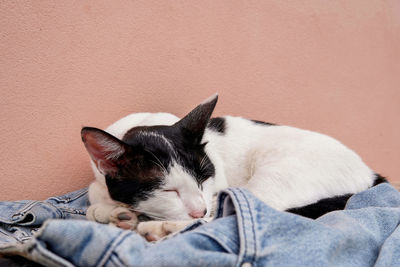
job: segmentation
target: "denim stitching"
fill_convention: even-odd
[[[124,240],[130,233],[131,232],[129,232],[124,235],[126,236],[121,237],[120,240],[115,240],[115,244],[111,251],[109,259],[111,260],[118,261],[122,267],[127,266],[129,266],[129,264],[126,264],[124,260],[120,258],[118,253],[119,252],[115,251],[116,246],[120,245]],[[114,257],[111,256],[114,255]]]
[[[64,213],[57,207],[54,205],[50,203],[46,202],[40,202],[46,206],[50,207],[50,209],[55,209],[55,212],[61,217],[59,218],[65,219]]]
[[[250,204],[244,192],[239,188],[238,190],[242,193],[244,198],[247,203],[248,209],[250,214],[250,218],[252,223],[252,228],[254,244],[254,255],[253,253],[252,258],[251,262],[254,262],[256,257],[257,251],[256,235],[255,230],[255,222],[253,221],[253,217],[252,210],[250,206]]]
[[[247,243],[246,234],[244,230],[244,220],[243,213],[241,207],[242,206],[238,203],[237,204],[237,208],[238,208],[240,212],[240,216],[242,220],[242,223],[239,223],[238,221],[238,227],[239,229],[241,225],[242,226],[242,230],[241,230],[243,234],[244,242],[244,253],[242,256],[243,259],[247,253]],[[236,202],[239,202],[238,199],[238,197],[235,191],[236,190],[228,190],[234,195]],[[240,259],[240,250],[239,248],[238,263],[239,265]],[[240,239],[240,229],[239,231],[239,241]],[[234,205],[236,206],[235,203]]]
[[[25,215],[23,214],[37,203],[40,201],[33,201],[28,203],[27,204],[11,216],[14,217],[20,215]]]
[[[82,210],[69,208],[63,207],[56,207],[59,209],[63,212],[65,212],[73,214],[86,215],[86,211]]]
[[[59,214],[60,218],[65,218],[64,214],[63,213],[59,208],[48,202],[42,201],[34,201],[29,203],[22,208],[11,216],[13,218],[19,216],[25,216],[28,212],[30,210],[36,205],[39,204],[41,204],[55,210],[56,213]],[[18,220],[20,220],[20,218],[16,219],[12,219],[12,223],[13,223]],[[35,217],[33,218],[36,218],[35,214],[31,214]]]
[[[72,198],[69,197],[64,199],[60,197],[51,197],[46,200],[54,200],[60,203],[68,203],[73,201],[81,197],[87,193],[88,191],[87,189],[83,189],[85,190],[81,190],[83,191],[78,193],[80,194],[78,194]]]
[[[241,201],[239,199],[240,197],[236,191],[235,189],[234,193],[239,204],[240,202],[241,204],[238,205],[240,210],[241,217],[243,222],[242,227],[243,225],[243,231],[245,239],[245,254],[243,258],[246,258],[249,252],[248,249],[248,237],[246,233],[247,224],[243,214],[244,210],[242,209],[242,205]],[[238,191],[240,192],[239,189]]]
[[[113,253],[113,249],[125,238],[130,234],[132,234],[128,231],[124,231],[110,242],[103,251],[104,251],[103,256],[104,257],[98,258],[100,259],[96,262],[95,266],[104,266],[107,260],[111,255]]]
[[[55,254],[46,248],[45,249],[42,245],[38,245],[36,242],[30,252],[31,255],[35,253],[31,253],[36,250],[37,253],[41,255],[41,257],[42,257],[51,262],[53,262],[54,266],[60,266],[61,263],[61,266],[73,266],[72,263],[71,263],[57,255],[55,256],[62,258],[60,259],[65,261],[70,264],[68,265],[64,264],[64,263],[59,261],[58,259],[54,259],[53,256]]]
[[[227,253],[231,254],[235,254],[235,252],[230,249],[230,247],[221,240],[220,241],[219,237],[212,235],[211,234],[204,231],[199,230],[193,233],[198,234],[204,236],[212,240],[222,247]]]
[[[12,238],[16,239],[13,234],[7,231],[3,231],[1,228],[0,230],[0,234],[2,234],[8,237],[12,237]],[[0,227],[3,227],[3,225],[0,225]]]
[[[110,260],[111,260],[118,263],[119,265],[116,266],[126,267],[124,266],[130,266],[130,264],[125,263],[125,261],[119,257],[119,254],[115,251],[113,251],[110,256]],[[112,257],[113,256],[115,257]]]
[[[183,233],[189,231],[191,231],[207,223],[207,222],[201,219],[200,219],[196,221],[191,224],[190,224],[186,226],[181,230],[176,233]]]
[[[23,214],[24,213],[28,210],[32,208],[35,204],[39,203],[41,201],[34,201],[28,204],[19,211],[19,213]]]
[[[128,264],[126,264],[118,257],[117,253],[113,252],[111,256],[110,257],[110,263],[111,261],[114,265],[115,266],[128,266]],[[115,257],[112,257],[113,256]]]

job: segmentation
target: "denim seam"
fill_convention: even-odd
[[[37,234],[34,239],[30,239],[24,246],[25,248],[25,252],[29,255],[31,260],[36,259],[38,258],[34,256],[35,252],[43,259],[47,262],[51,262],[55,266],[74,266],[70,262],[63,258],[55,254],[51,251],[43,246],[44,242],[40,240],[41,237],[44,231],[48,228],[48,224],[45,222],[42,226],[40,230]],[[42,260],[41,263],[43,263]]]
[[[244,227],[243,222],[244,224],[244,218],[242,212],[241,205],[239,204],[238,197],[234,189],[229,191],[234,195],[235,201],[233,201],[234,206],[238,209],[239,209],[240,213],[241,220],[238,220],[238,224],[239,240],[242,240],[241,235],[243,238],[244,244],[244,250],[242,253],[242,244],[240,245],[238,257],[237,262],[237,266],[239,266],[246,254],[247,248],[246,233],[245,235]],[[235,204],[236,202],[236,206]]]
[[[63,207],[55,207],[61,210],[63,212],[65,212],[73,214],[86,215],[86,211],[78,209],[75,209]]]
[[[255,251],[256,244],[254,239],[255,237],[254,221],[253,221],[250,204],[247,198],[245,193],[238,188],[234,188],[236,189],[230,190],[233,194],[235,198],[234,205],[240,212],[240,216],[242,220],[240,224],[238,219],[239,237],[241,236],[240,232],[242,232],[243,239],[244,245],[244,251],[243,253],[239,250],[238,260],[237,265],[240,265],[245,257],[250,257],[252,263],[253,261],[254,263],[256,250]],[[250,221],[251,219],[250,225],[252,229],[251,230],[253,235],[252,239],[254,243],[254,252],[250,253],[249,249],[250,242],[249,237],[246,233],[246,229],[249,224],[248,221],[248,216],[244,217],[244,211],[248,211],[249,211]],[[247,202],[246,203],[242,203],[241,199]],[[235,201],[236,203],[238,205],[235,205]]]
[[[54,208],[56,213],[58,213],[60,216],[60,218],[65,219],[65,216],[61,209],[56,206],[52,204],[47,202],[42,202],[45,204],[51,207],[52,208]]]
[[[81,190],[83,191],[81,192],[75,196],[71,198],[70,197],[63,199],[59,197],[51,197],[46,200],[48,201],[52,200],[62,203],[69,203],[85,195],[88,191],[86,188],[85,190]]]
[[[128,266],[127,264],[122,261],[119,257],[117,253],[113,252],[110,256],[110,263],[111,261],[114,265],[115,266]],[[114,256],[114,257],[111,256],[115,255]]]
[[[254,247],[254,252],[251,259],[251,262],[254,262],[256,257],[257,252],[256,233],[254,227],[255,229],[255,223],[253,219],[253,215],[251,206],[248,200],[248,199],[245,194],[241,189],[238,190],[242,193],[245,200],[247,204],[250,215],[251,222],[253,235]]]
[[[124,259],[120,257],[120,253],[116,252],[118,251],[113,250],[109,258],[115,262],[117,262],[121,265],[118,265],[122,267],[131,266],[130,264],[126,263]],[[117,245],[119,245],[123,240],[123,239],[119,241]]]
[[[186,226],[181,230],[180,230],[176,233],[183,233],[194,230],[195,229],[207,223],[207,222],[201,219],[200,219],[196,221],[191,224],[190,224]]]
[[[24,213],[30,209],[37,203],[39,203],[39,201],[34,201],[27,203],[27,204],[12,215],[12,217],[19,215],[23,215]]]
[[[7,231],[5,231],[1,229],[0,230],[0,234],[3,234],[5,236],[10,237],[18,241],[18,239],[11,233]]]
[[[122,233],[115,238],[114,237],[113,241],[108,244],[104,251],[106,251],[105,252],[101,258],[96,262],[95,266],[104,266],[109,257],[112,255],[114,249],[119,243],[123,241],[124,237],[125,238],[132,233],[128,231],[123,231]]]
[[[55,209],[55,212],[59,214],[61,218],[63,218],[64,220],[65,217],[63,213],[59,208],[48,202],[42,201],[34,201],[29,203],[18,211],[12,215],[12,217],[19,216],[24,216],[24,218],[26,217],[25,215],[36,205],[41,203],[42,204],[47,206],[51,208],[51,209]],[[14,224],[14,223],[19,220],[12,220],[12,222],[10,223]],[[31,213],[35,220],[36,218],[35,214]],[[23,225],[27,225],[25,224],[20,224]]]
[[[230,254],[235,254],[235,252],[230,249],[229,246],[222,241],[217,237],[206,232],[200,231],[195,231],[194,233],[205,236],[210,239],[215,241],[217,243]]]
[[[52,209],[54,208],[54,211],[61,217],[59,218],[65,219],[64,213],[57,207],[54,205],[50,203],[46,202],[39,202],[37,203],[41,203],[47,206]],[[35,217],[36,218],[35,214],[31,214]],[[33,207],[34,206],[30,207],[33,208]]]
[[[117,261],[121,264],[119,266],[123,267],[125,266],[129,266],[129,264],[125,263],[125,262],[121,257],[120,259],[119,253],[114,249],[122,243],[127,236],[131,234],[131,232],[127,232],[129,233],[125,233],[125,235],[120,237],[118,240],[118,236],[114,241],[115,243],[112,248],[112,250],[110,247],[111,252],[109,254],[111,255],[108,257],[110,260]]]
[[[59,265],[66,266],[73,266],[73,264],[57,255],[42,246],[42,244],[38,243],[38,241],[36,241],[36,243],[30,249],[29,254],[32,255],[34,254],[32,252],[36,250],[36,252],[48,261],[54,263],[54,266],[61,266]],[[62,261],[66,261],[68,264],[62,262],[61,263],[59,259],[52,258],[54,257],[55,254],[57,256],[55,257],[59,257]]]

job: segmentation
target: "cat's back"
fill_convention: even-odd
[[[208,134],[208,139],[219,140],[215,143],[220,144],[228,149],[231,148],[238,152],[252,150],[275,150],[282,153],[286,151],[291,154],[296,153],[303,153],[310,150],[314,152],[323,151],[342,151],[356,154],[339,141],[334,138],[324,134],[312,131],[284,125],[279,125],[255,120],[251,120],[240,117],[228,116],[223,117],[211,119]],[[212,125],[216,123],[218,120],[219,130],[213,129]]]
[[[228,182],[232,186],[243,186],[256,171],[262,169],[267,177],[272,174],[266,172],[279,172],[278,176],[285,177],[295,188],[295,181],[314,183],[316,181],[325,180],[328,188],[330,184],[342,184],[344,192],[356,192],[364,189],[372,184],[373,172],[356,153],[337,140],[327,135],[311,131],[288,126],[283,126],[245,119],[240,117],[227,116],[212,119],[206,137],[210,150],[215,151],[222,157],[225,164],[225,172]],[[304,178],[299,180],[299,176]]]
[[[140,126],[164,125],[171,125],[177,122],[179,119],[178,117],[172,114],[168,113],[163,113],[133,113],[122,118],[112,124],[105,129],[105,131],[111,134],[120,139],[124,136],[126,132],[135,127]]]

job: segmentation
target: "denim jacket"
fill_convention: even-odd
[[[85,219],[85,212],[89,204],[86,188],[58,197],[52,197],[44,201],[29,201],[27,200],[11,202],[0,202],[0,245],[15,242],[22,242],[30,239],[35,231],[48,219]]]
[[[400,193],[388,184],[381,184],[351,197],[343,211],[334,211],[314,220],[285,212],[277,211],[266,205],[244,189],[231,188],[219,193],[216,219],[209,223],[198,221],[180,233],[157,243],[150,243],[134,232],[83,220],[49,220],[35,233],[34,237],[21,242],[8,239],[0,246],[0,253],[15,254],[23,256],[47,266],[374,266],[400,266]],[[40,216],[32,213],[32,208],[24,206],[27,202],[18,202],[22,213],[29,211],[36,220],[44,214],[51,214],[53,218],[79,217],[82,215],[61,212],[57,210],[62,208],[55,203],[39,205],[45,210],[38,209]],[[1,205],[0,207],[8,211],[8,219],[18,211],[4,208],[13,206]],[[86,206],[87,200],[80,202],[79,197],[69,203],[85,203],[82,207]],[[16,221],[8,220],[12,225]]]

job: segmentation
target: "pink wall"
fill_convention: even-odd
[[[152,1],[14,1],[0,0],[0,121],[2,126],[0,134],[0,169],[1,177],[0,200],[39,199],[84,187],[92,180],[88,157],[80,139],[80,129],[83,125],[105,127],[127,113],[143,111],[167,111],[181,116],[210,94],[219,91],[220,99],[215,115],[232,114],[311,129],[334,136],[358,152],[372,168],[388,176],[393,181],[400,181],[400,2],[396,0],[381,1],[377,0],[297,1]]]

